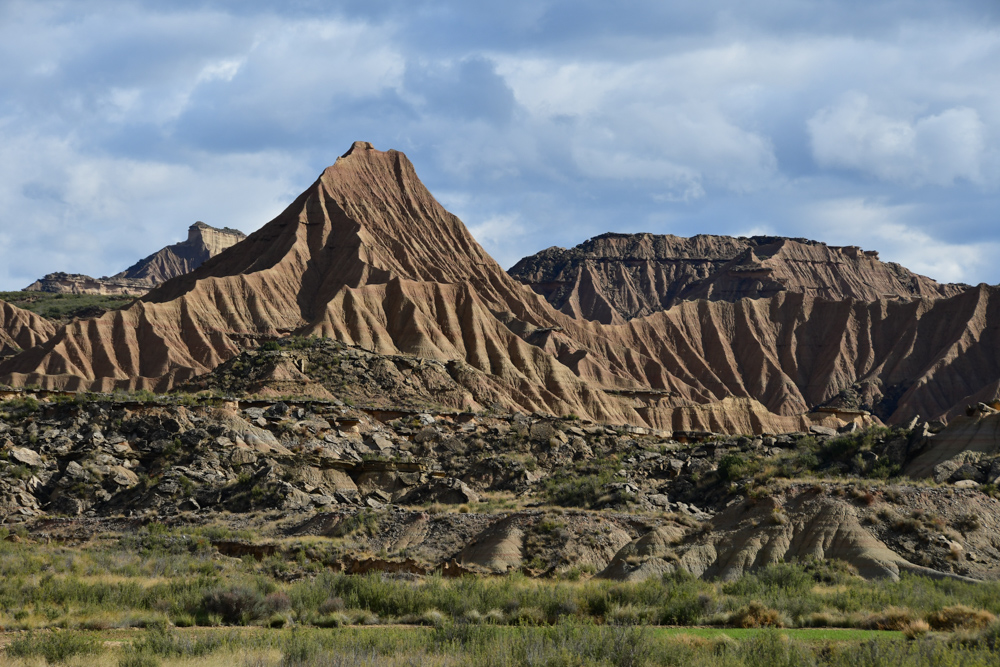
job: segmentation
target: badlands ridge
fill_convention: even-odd
[[[0,364],[0,383],[67,391],[172,390],[271,338],[318,335],[384,355],[407,355],[446,363],[453,386],[440,401],[456,409],[538,412],[674,431],[777,433],[870,422],[869,412],[887,423],[950,418],[970,405],[1000,397],[1000,367],[997,287],[940,284],[854,247],[836,248],[800,239],[602,235],[572,250],[550,249],[523,260],[508,274],[480,247],[459,219],[445,210],[423,186],[406,155],[358,141],[280,215],[247,238],[149,292],[127,308],[59,327],[5,304],[0,311],[0,344],[25,350]]]

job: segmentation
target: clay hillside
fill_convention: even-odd
[[[229,228],[218,229],[199,221],[190,227],[185,241],[165,247],[112,277],[94,278],[81,274],[55,273],[49,274],[26,287],[24,291],[76,294],[110,294],[143,295],[156,286],[170,279],[192,271],[207,260],[244,239],[245,235],[240,231]]]
[[[519,261],[509,273],[547,299],[554,307],[572,316],[613,324],[654,313],[691,300],[733,301],[773,297],[785,291],[836,301],[847,299],[870,301],[886,298],[933,298],[954,296],[969,288],[965,285],[943,284],[913,273],[898,264],[879,262],[877,251],[864,251],[855,246],[833,247],[811,240],[760,236],[738,238],[708,235],[683,238],[670,235],[608,233],[595,237],[571,249],[552,247]]]
[[[710,291],[764,298],[666,301],[671,307],[618,324],[603,324],[560,311],[502,270],[474,240],[460,220],[445,210],[421,183],[405,155],[358,142],[277,218],[188,274],[171,279],[128,308],[63,326],[46,342],[0,364],[0,382],[70,390],[152,389],[163,392],[205,373],[264,341],[290,335],[327,337],[383,355],[401,355],[443,363],[452,384],[440,402],[461,409],[537,412],[670,430],[748,433],[803,431],[814,425],[840,427],[870,409],[887,422],[937,418],[964,411],[967,404],[996,398],[1000,385],[998,289],[940,286],[856,251],[795,242],[693,240],[692,244],[718,244],[719,268],[706,259],[704,273],[721,272],[727,252],[748,266],[767,264],[786,289],[717,287]],[[780,259],[810,253],[833,260],[804,274],[809,262]]]
[[[32,348],[49,339],[54,333],[56,329],[55,325],[47,320],[29,311],[17,307],[0,300],[0,358],[12,356],[25,349]]]

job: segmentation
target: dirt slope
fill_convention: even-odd
[[[944,297],[958,294],[969,286],[942,284],[913,273],[898,264],[879,262],[877,252],[860,250],[857,246],[833,247],[810,240],[760,236],[738,238],[708,235],[685,238],[669,235],[607,233],[569,249],[553,247],[521,260],[508,272],[548,300],[556,308],[569,315],[610,324],[648,315],[690,300],[736,301],[745,298],[768,298],[787,291],[830,300],[854,299],[872,301],[882,298]]]
[[[31,312],[12,305],[0,300],[0,358],[10,356],[22,350],[31,348],[49,339],[55,333],[56,327],[53,323]]]
[[[946,298],[854,300],[833,301],[785,290],[770,298],[729,301],[685,301],[668,310],[613,326],[577,319],[559,311],[502,270],[475,241],[458,218],[447,212],[421,184],[411,163],[399,151],[378,151],[359,141],[282,213],[240,244],[217,255],[192,272],[165,283],[129,308],[65,326],[48,342],[0,365],[0,382],[72,389],[148,388],[163,391],[210,370],[260,340],[291,334],[326,336],[385,355],[407,355],[448,362],[447,371],[466,407],[537,411],[668,429],[760,433],[804,430],[817,423],[838,427],[845,422],[828,413],[807,414],[812,407],[833,401],[874,409],[887,420],[900,421],[917,413],[929,419],[946,413],[971,395],[992,391],[1000,377],[997,289],[983,286]]]

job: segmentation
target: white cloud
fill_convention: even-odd
[[[264,222],[357,138],[406,151],[432,191],[469,222],[485,247],[505,265],[550,244],[568,245],[608,230],[736,233],[752,228],[826,240],[835,222],[839,243],[858,243],[939,277],[1000,280],[1000,273],[968,239],[971,229],[984,244],[1000,240],[994,217],[1000,200],[1000,34],[993,19],[965,4],[932,11],[927,2],[845,3],[769,2],[680,9],[668,3],[635,3],[611,10],[606,3],[519,3],[494,9],[478,3],[330,3],[311,12],[253,3],[159,5],[82,0],[76,3],[0,1],[0,283],[11,289],[47,270],[113,271],[172,240],[195,218],[248,229]],[[798,215],[802,201],[816,201],[817,215]],[[905,202],[903,209],[873,202]]]
[[[491,254],[503,268],[507,269],[524,256],[523,247],[524,238],[527,234],[527,230],[516,215],[495,215],[482,221],[468,226],[469,231],[485,250]]]
[[[101,276],[122,270],[141,257],[186,238],[186,227],[199,219],[215,226],[231,226],[250,233],[281,211],[315,174],[303,174],[301,165],[285,156],[269,153],[228,156],[199,155],[182,164],[83,154],[72,142],[30,135],[13,135],[0,126],[0,199],[4,204],[0,217],[0,229],[8,241],[0,244],[0,281],[6,289],[20,289],[45,273],[59,270]]]
[[[846,198],[820,202],[806,207],[803,215],[823,230],[822,239],[835,245],[858,245],[869,250],[878,250],[883,261],[894,261],[917,273],[928,276],[941,282],[979,282],[975,276],[981,275],[1000,250],[1000,242],[977,239],[972,242],[952,242],[935,236],[911,221],[916,212],[915,207],[906,205],[888,205],[857,198]]]
[[[914,185],[928,184],[949,185],[961,178],[978,184],[982,179],[982,165],[985,149],[985,128],[976,110],[965,107],[957,107],[915,119],[892,117],[875,112],[866,95],[854,93],[847,96],[837,105],[820,111],[807,122],[815,158],[821,166],[849,168],[867,172],[881,179]]]

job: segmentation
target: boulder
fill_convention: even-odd
[[[39,467],[43,465],[43,462],[39,454],[32,450],[25,448],[14,447],[9,450],[9,454],[10,458],[18,462],[31,467]]]

